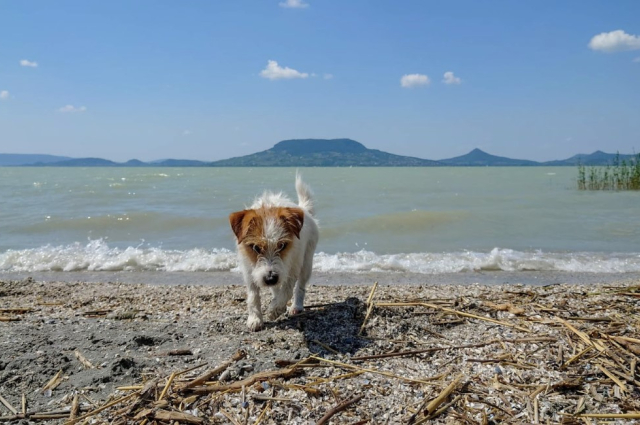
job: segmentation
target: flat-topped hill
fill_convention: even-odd
[[[436,161],[392,154],[378,150],[366,148],[363,144],[350,139],[294,139],[279,142],[270,149],[260,152],[244,156],[213,162],[211,166],[279,166],[283,167],[292,166],[434,166],[441,165]]]

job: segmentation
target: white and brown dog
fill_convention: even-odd
[[[239,263],[247,289],[248,318],[247,325],[251,331],[262,330],[263,318],[261,308],[260,287],[267,287],[271,289],[273,298],[266,313],[266,320],[273,321],[285,312],[288,301],[293,297],[293,301],[288,311],[291,316],[303,311],[306,285],[311,275],[314,252],[319,238],[318,226],[313,216],[313,206],[309,187],[297,173],[295,185],[298,198],[297,205],[281,193],[266,192],[260,197],[256,199],[250,208],[230,214],[229,218],[232,229],[236,237]]]

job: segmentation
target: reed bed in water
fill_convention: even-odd
[[[616,191],[629,190],[640,190],[640,154],[637,154],[629,160],[620,160],[619,155],[616,155],[613,164],[602,167],[593,166],[588,168],[581,164],[578,167],[578,177],[577,182],[579,190],[612,190]]]
[[[0,358],[5,371],[0,373],[0,394],[7,411],[0,421],[53,421],[66,424],[90,423],[119,424],[307,424],[536,423],[591,424],[640,420],[640,282],[624,282],[616,285],[484,286],[311,286],[305,314],[278,321],[259,333],[245,332],[243,288],[182,287],[164,288],[136,285],[4,284],[0,283],[2,313],[19,320],[1,323],[0,342],[4,348],[20,343],[15,335],[26,337],[21,349],[4,351]],[[86,342],[40,344],[41,333],[29,340],[29,330],[42,326],[42,320],[76,323],[78,333],[86,328]],[[138,374],[120,375],[112,363],[102,362],[113,345],[134,364],[145,364]],[[32,361],[28,370],[12,367],[22,351],[42,350],[47,360]],[[118,383],[107,392],[85,385],[91,376]],[[69,356],[65,371],[53,373],[63,355]],[[170,343],[159,343],[164,331]],[[136,314],[120,314],[123,308]]]

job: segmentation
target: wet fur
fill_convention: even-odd
[[[256,199],[250,208],[230,214],[229,221],[236,238],[239,263],[247,289],[248,320],[247,325],[252,331],[261,330],[264,320],[273,321],[285,312],[288,301],[294,298],[289,310],[290,316],[303,311],[306,284],[311,276],[313,257],[318,240],[318,227],[313,215],[313,206],[310,188],[296,175],[296,190],[298,197],[298,204],[294,203],[283,194],[266,192],[260,197]],[[261,310],[260,288],[270,288],[273,298],[264,317]],[[271,282],[275,275],[278,279],[275,284]]]

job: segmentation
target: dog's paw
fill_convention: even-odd
[[[247,327],[252,331],[259,331],[263,329],[263,320],[258,317],[254,316],[250,316],[247,321]]]
[[[270,321],[274,321],[284,313],[285,309],[286,308],[281,308],[273,309],[269,308],[265,314],[266,320]]]
[[[290,316],[294,316],[299,314],[303,312],[304,311],[304,307],[300,307],[293,305],[289,307],[288,311],[288,315]]]

